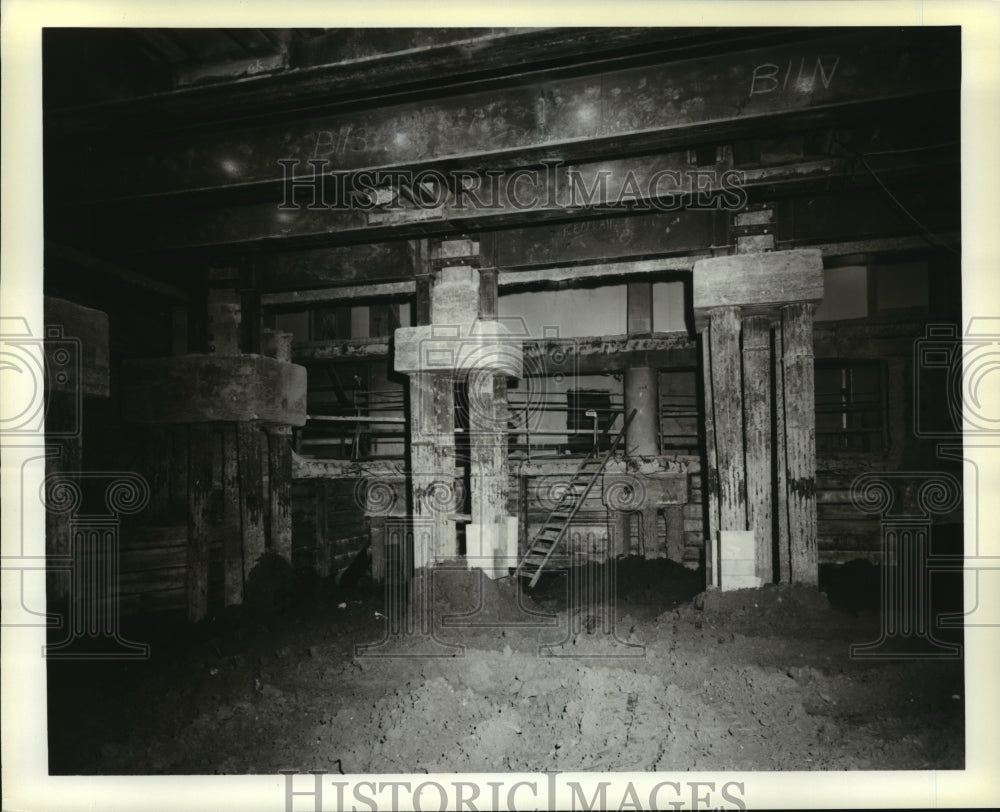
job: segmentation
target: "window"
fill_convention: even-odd
[[[567,414],[568,446],[571,450],[588,451],[593,447],[594,416],[588,416],[586,412],[591,411],[596,414],[599,448],[606,449],[614,438],[607,430],[619,412],[612,410],[610,392],[602,391],[568,390],[567,395],[568,410]]]
[[[659,380],[660,420],[661,447],[663,452],[682,451],[697,451],[699,447],[699,428],[701,421],[698,409],[698,378],[696,368],[670,370],[661,372]]]
[[[884,419],[883,364],[876,361],[817,360],[815,372],[816,402],[816,440],[818,452],[880,452],[884,450],[885,432]]]

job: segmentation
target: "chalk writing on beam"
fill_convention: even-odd
[[[317,132],[315,142],[313,158],[327,158],[331,156],[340,156],[349,151],[362,151],[368,148],[368,131],[363,127],[354,127],[349,124],[340,127],[335,130],[322,130]]]
[[[762,63],[754,66],[750,87],[750,96],[767,94],[777,92],[809,92],[821,86],[825,89],[830,87],[841,59],[840,55],[822,55],[814,58],[803,56],[798,59],[791,58],[785,64],[769,63]]]

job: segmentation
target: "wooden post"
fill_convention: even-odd
[[[435,478],[436,463],[435,438],[428,431],[431,422],[428,416],[434,409],[435,384],[433,375],[429,373],[417,373],[409,376],[410,396],[410,475],[412,499],[411,512],[414,517],[429,517],[430,509],[426,502],[426,496]],[[423,542],[424,536],[414,531],[413,538],[413,567],[417,569],[433,564],[434,548],[426,549]]]
[[[745,422],[745,449],[748,528],[754,531],[756,554],[756,573],[766,584],[773,581],[772,549],[773,539],[772,516],[771,395],[770,318],[762,316],[754,316],[743,319],[743,390]]]
[[[172,355],[184,355],[188,353],[189,345],[188,310],[187,306],[175,306],[171,308],[171,351]]]
[[[382,516],[372,516],[370,520],[370,546],[372,579],[381,583],[386,577],[386,518]]]
[[[733,306],[713,310],[710,317],[709,332],[715,439],[719,482],[719,530],[746,530],[746,490],[743,451],[743,422],[739,310]]]
[[[319,577],[329,577],[332,562],[330,546],[327,538],[328,512],[326,480],[322,479],[316,479],[314,487],[315,522],[314,565],[314,570]]]
[[[520,471],[517,473],[518,493],[518,556],[519,558],[527,552],[529,541],[528,525],[529,509],[528,501],[529,499],[529,488],[528,477]]]
[[[668,504],[664,508],[666,547],[667,558],[678,563],[683,563],[684,547],[685,547],[684,530],[683,505],[677,504]]]
[[[479,295],[479,313],[482,318],[496,318],[498,314],[498,270],[494,268],[480,268],[479,273],[480,282]]]
[[[206,618],[208,605],[208,583],[209,551],[211,531],[211,504],[213,473],[213,430],[209,424],[195,424],[190,427],[190,460],[188,486],[189,522],[187,560],[187,597],[188,619],[194,623]]]
[[[787,583],[791,581],[790,551],[788,513],[785,427],[783,347],[783,328],[780,322],[774,326],[773,340],[774,376],[772,395],[774,406],[774,441],[773,458],[775,462],[776,473],[774,479],[776,522],[778,561],[778,577],[781,582]]]
[[[47,477],[62,474],[77,484],[74,474],[82,468],[82,438],[79,432],[73,433],[67,432],[57,439],[51,436],[55,431],[68,428],[81,419],[78,410],[80,402],[72,393],[51,389],[45,393],[46,403],[45,425],[52,438],[48,442],[45,468]],[[71,554],[71,528],[72,512],[47,510],[45,515],[46,523],[46,555],[59,557],[68,565]],[[74,596],[70,595],[72,574],[68,569],[54,568],[47,573],[47,601],[63,604]]]
[[[234,424],[228,424],[223,427],[223,522],[224,526],[223,545],[223,564],[224,602],[225,606],[240,605],[243,601],[244,573],[241,525],[240,490],[237,439],[237,431]]]
[[[189,441],[189,427],[185,425],[170,426],[171,444],[170,467],[170,512],[173,518],[179,520],[186,516],[188,511],[188,463]]]
[[[265,551],[266,535],[263,517],[262,483],[263,479],[262,460],[262,434],[258,426],[252,423],[238,423],[237,427],[238,445],[238,457],[243,553],[243,564],[244,582],[248,578],[251,570]]]
[[[270,537],[271,551],[283,557],[291,565],[292,539],[292,526],[290,509],[292,469],[291,446],[291,426],[276,425],[268,428],[269,479],[270,501]]]
[[[431,323],[431,302],[432,276],[429,273],[425,274],[420,274],[415,277],[416,290],[415,295],[415,302],[414,323],[417,325],[426,325]]]
[[[432,389],[432,410],[428,416],[431,421],[429,436],[433,438],[431,449],[433,459],[430,470],[432,479],[442,481],[449,493],[455,494],[455,474],[456,470],[455,447],[455,426],[454,379],[448,374],[433,374],[431,383]],[[459,505],[449,506],[438,503],[433,510],[434,524],[434,557],[438,559],[458,556],[456,522],[448,517]]]
[[[703,496],[706,504],[707,522],[707,540],[705,552],[706,586],[710,588],[718,585],[718,576],[716,558],[716,540],[719,527],[719,480],[714,421],[714,404],[710,344],[708,333],[703,331],[700,336],[704,403],[703,408],[704,423],[705,465],[703,476]]]
[[[149,482],[150,492],[150,502],[148,510],[149,521],[157,523],[169,523],[170,503],[170,486],[171,444],[169,440],[169,427],[161,425],[142,426],[145,441],[143,467]]]
[[[787,473],[787,490],[791,581],[815,585],[818,581],[818,566],[815,473],[815,401],[812,303],[795,303],[782,307],[785,426]]]

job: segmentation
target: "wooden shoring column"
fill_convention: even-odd
[[[693,291],[695,315],[702,337],[706,424],[706,483],[709,519],[708,585],[720,585],[717,557],[720,531],[753,531],[755,553],[752,557],[755,578],[816,584],[818,577],[816,542],[814,373],[812,341],[812,310],[823,294],[822,256],[816,248],[716,257],[698,261],[694,266]],[[734,535],[732,560],[738,571],[745,557],[737,554],[741,542]],[[745,579],[746,575],[732,571],[732,576]]]
[[[747,517],[746,506],[746,476],[744,463],[743,438],[744,431],[740,341],[740,317],[738,308],[726,307],[713,310],[709,316],[710,374],[712,381],[713,401],[712,405],[719,493],[719,530],[746,530]]]
[[[66,481],[73,482],[79,487],[75,474],[81,470],[83,450],[81,432],[66,432],[60,437],[56,433],[59,429],[81,419],[78,413],[80,401],[70,393],[52,389],[46,393],[45,429],[52,439],[48,439],[45,467],[47,478],[61,475]],[[45,514],[46,530],[46,554],[60,560],[64,566],[49,567],[47,574],[47,601],[61,606],[71,599],[72,571],[68,568],[71,554],[71,513],[47,509]]]
[[[223,574],[224,606],[242,605],[244,590],[244,577],[240,486],[237,438],[237,429],[235,424],[228,424],[223,427],[223,469],[222,473],[223,489]]]
[[[783,387],[785,438],[786,493],[788,518],[790,581],[816,585],[818,578],[816,491],[815,400],[812,303],[794,303],[782,307]]]
[[[270,550],[284,559],[291,565],[292,539],[292,527],[290,506],[291,498],[292,463],[291,450],[291,427],[283,425],[271,425],[266,430],[268,441],[270,513]]]
[[[251,571],[266,549],[266,531],[264,521],[263,486],[263,435],[259,426],[253,423],[239,422],[237,426],[238,475],[240,486],[240,506],[242,530],[244,582],[248,579]]]
[[[414,373],[409,376],[410,396],[410,471],[413,516],[433,519],[434,531],[430,546],[426,548],[420,541],[424,536],[414,532],[413,565],[415,569],[432,566],[437,558],[457,555],[457,542],[454,520],[448,517],[454,510],[455,483],[454,402],[453,383],[450,376],[436,373]]]
[[[188,619],[193,622],[201,621],[207,616],[208,600],[209,551],[211,538],[214,434],[212,426],[208,424],[193,424],[189,430],[189,480],[188,484],[189,522],[187,556],[187,597]]]
[[[750,316],[743,319],[742,359],[743,363],[743,392],[745,423],[745,449],[748,528],[754,531],[756,542],[756,573],[765,583],[774,581],[772,556],[773,518],[773,473],[771,445],[772,420],[770,316]]]
[[[787,488],[787,473],[785,447],[786,440],[785,430],[783,347],[782,327],[779,320],[773,331],[772,357],[775,359],[772,395],[774,405],[773,458],[775,462],[774,493],[774,508],[777,518],[775,530],[777,537],[776,547],[778,558],[776,570],[779,582],[786,583],[791,581]]]
[[[710,588],[718,586],[718,564],[715,553],[716,547],[715,542],[719,528],[719,475],[715,441],[714,397],[709,336],[707,331],[702,331],[699,337],[701,352],[701,371],[702,377],[705,460],[703,480],[703,488],[707,518],[706,526],[707,540],[705,551],[706,585]]]

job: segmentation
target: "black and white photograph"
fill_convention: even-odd
[[[999,9],[989,3],[664,3],[600,10],[554,3],[492,11],[391,5],[387,14],[339,3],[162,10],[118,2],[25,23],[17,0],[4,7],[2,414],[4,809],[666,809],[989,805],[999,791],[992,767],[1000,559],[992,510],[1000,439],[1000,300],[995,299]]]

